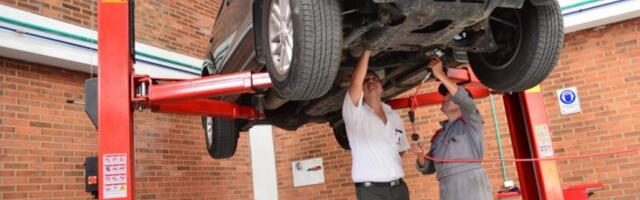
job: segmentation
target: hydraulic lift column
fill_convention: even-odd
[[[510,94],[504,94],[503,98],[507,117],[514,154],[515,159],[528,158],[546,158],[553,157],[553,150],[547,117],[546,115],[540,85],[526,91]],[[525,162],[517,162],[516,166],[522,194],[522,199],[527,200],[539,199],[544,200],[560,200],[564,198],[556,163],[552,160],[545,161]]]
[[[98,17],[98,126],[98,166],[99,174],[98,183],[99,199],[125,199],[130,200],[134,199],[134,148],[132,126],[133,128],[131,101],[132,48],[130,27],[129,0],[99,0]]]

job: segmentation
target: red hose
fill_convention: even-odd
[[[572,156],[549,157],[547,158],[534,158],[512,159],[446,159],[431,157],[425,154],[423,156],[427,159],[432,160],[436,162],[451,163],[470,163],[493,162],[499,162],[503,161],[516,162],[529,162],[544,161],[548,161],[569,160],[590,158],[603,156],[608,155],[627,153],[640,151],[640,147],[634,148],[625,150],[605,152],[589,154],[584,155]]]
[[[422,86],[422,82],[420,82],[416,88],[414,95],[409,97],[410,103],[410,107],[409,105],[410,112],[414,112],[417,105],[415,98],[418,94],[420,89]],[[415,122],[411,122],[412,129],[413,133],[417,133],[416,131]]]

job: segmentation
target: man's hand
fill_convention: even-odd
[[[427,67],[431,69],[431,70],[434,75],[435,76],[440,79],[440,77],[445,76],[446,76],[446,73],[444,71],[443,63],[440,59],[436,57],[433,57],[429,59],[429,62]]]
[[[417,143],[419,142],[413,142],[411,145],[410,151],[415,155],[417,156],[418,163],[420,166],[424,166],[426,162],[425,156],[424,158],[425,153],[424,149]]]
[[[427,67],[431,69],[434,76],[435,77],[443,83],[449,92],[449,94],[454,95],[457,93],[457,84],[448,77],[444,71],[443,63],[440,59],[436,57],[432,57],[431,59],[430,57],[429,63]]]

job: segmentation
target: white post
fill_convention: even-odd
[[[251,159],[253,183],[254,200],[278,200],[278,191],[276,171],[275,151],[274,147],[272,127],[271,125],[256,125],[249,130],[249,138],[251,154]]]

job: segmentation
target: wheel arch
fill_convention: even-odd
[[[264,29],[263,25],[262,25],[260,16],[262,16],[261,13],[263,9],[263,6],[265,6],[265,1],[270,1],[268,0],[256,0],[253,2],[252,9],[252,20],[254,36],[255,56],[255,60],[260,64],[266,64],[265,51],[265,49],[260,45],[258,44],[262,44],[263,40],[259,33],[262,33]]]

